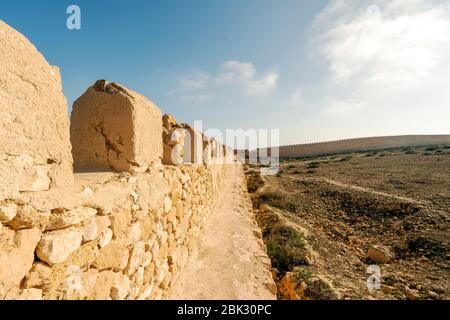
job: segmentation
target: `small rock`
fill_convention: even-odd
[[[439,293],[445,293],[445,289],[442,286],[438,285],[432,285],[431,288],[430,292],[431,291],[433,291]]]
[[[383,264],[387,263],[392,259],[392,255],[388,248],[381,246],[371,246],[368,250],[367,257],[374,262],[378,264]]]
[[[69,229],[67,230],[62,230],[48,233],[43,236],[40,241],[37,247],[36,252],[37,256],[43,261],[51,265],[63,262],[68,258],[70,254],[77,250],[80,246],[82,241],[82,234],[80,231],[73,229]]]
[[[103,248],[109,244],[110,244],[113,236],[113,231],[109,228],[103,232],[99,239],[99,241],[98,243],[101,248]]]
[[[406,296],[408,300],[416,300],[420,299],[420,293],[419,295],[418,291],[407,288],[405,294],[406,292]]]
[[[390,295],[394,293],[395,289],[394,287],[386,285],[383,285],[382,288],[382,290],[384,294],[388,294]]]
[[[40,288],[45,280],[50,277],[51,273],[51,268],[46,265],[46,264],[39,262],[38,262],[34,264],[27,276],[24,283],[24,287],[28,289],[29,288]]]
[[[166,214],[170,212],[172,208],[172,200],[168,197],[166,197],[164,201],[164,211]]]
[[[9,222],[14,219],[14,218],[17,214],[17,205],[12,203],[8,203],[1,206],[0,207],[0,222],[5,223]]]
[[[128,237],[132,244],[140,241],[142,237],[142,231],[141,224],[139,221],[134,223],[130,226]]]
[[[133,275],[141,265],[143,261],[145,253],[145,246],[144,242],[137,242],[133,247],[131,251],[129,262],[128,266],[126,271],[129,276]]]
[[[439,298],[439,296],[436,292],[430,291],[429,290],[428,295],[431,299],[438,300]]]
[[[95,240],[98,236],[98,229],[97,224],[95,218],[90,218],[92,219],[87,220],[80,229],[82,233],[83,238],[83,242],[86,242]]]

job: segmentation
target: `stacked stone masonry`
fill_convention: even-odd
[[[219,193],[228,170],[234,163],[234,150],[206,137],[186,124],[178,124],[172,116],[163,116],[157,106],[143,96],[120,85],[99,80],[74,103],[70,124],[67,118],[67,104],[62,92],[59,70],[50,65],[26,38],[0,20],[0,110],[2,119],[0,129],[0,299],[160,299],[166,297],[186,262],[209,211]]]

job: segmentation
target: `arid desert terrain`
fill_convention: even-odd
[[[282,160],[279,173],[275,176],[260,176],[258,166],[249,166],[246,171],[249,191],[252,195],[254,209],[272,262],[273,274],[278,286],[278,299],[447,299],[450,288],[449,260],[450,256],[449,236],[450,216],[450,145],[414,147],[343,154],[313,158],[294,158]]]

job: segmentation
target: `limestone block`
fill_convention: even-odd
[[[203,134],[190,127],[185,128],[185,138],[183,143],[184,147],[184,158],[183,156],[184,163],[201,164],[203,163]]]
[[[210,164],[212,162],[213,158],[213,154],[212,141],[204,137],[203,144],[203,163],[206,165]]]
[[[98,243],[101,249],[102,248],[103,248],[109,244],[110,244],[113,237],[113,231],[109,228],[105,230],[100,236]]]
[[[177,130],[173,130],[166,140],[167,141],[164,141],[167,145],[172,146],[179,144],[179,145],[183,145],[185,140],[186,135],[186,131],[183,129],[175,129]]]
[[[5,223],[9,222],[14,219],[14,218],[17,214],[17,205],[13,203],[6,203],[8,204],[1,205],[0,208],[0,222]]]
[[[184,146],[181,144],[176,144],[172,146],[165,144],[164,145],[163,163],[167,165],[179,165],[183,164],[184,152]]]
[[[142,238],[142,231],[141,222],[139,221],[136,222],[131,224],[128,234],[128,238],[131,243],[135,243],[139,242]]]
[[[121,274],[117,274],[113,285],[111,289],[111,298],[114,300],[124,300],[127,296],[130,291],[130,283],[129,278],[125,275]]]
[[[95,216],[98,210],[87,207],[80,207],[73,210],[66,211],[60,212],[56,212],[51,215],[46,230],[50,230],[61,229],[76,225],[91,217]]]
[[[13,300],[23,300],[21,301],[30,300],[42,300],[42,290],[34,288],[30,288],[32,289],[25,289]]]
[[[106,83],[104,87],[92,86],[74,103],[71,119],[71,137],[75,170],[104,170],[129,171],[134,167],[143,167],[162,158],[162,114],[156,105],[143,96],[118,84],[112,83]]]
[[[98,238],[111,224],[109,217],[105,216],[95,216],[85,221],[80,229],[83,235],[83,242],[92,241]]]
[[[166,197],[164,201],[164,211],[166,214],[170,212],[172,208],[173,203],[171,199],[172,198]]]
[[[113,240],[110,244],[100,250],[100,254],[96,259],[93,264],[94,267],[101,271],[111,269],[115,271],[119,271],[126,268],[129,260],[129,251],[125,243],[117,240]]]
[[[34,252],[39,240],[41,234],[40,230],[36,229],[23,230],[15,232],[10,229],[5,227],[0,236],[0,297],[3,292],[8,292],[12,287],[17,286],[26,275],[32,266],[34,259]]]
[[[145,300],[149,299],[153,291],[153,284],[146,284],[144,288],[142,294],[136,299],[139,300]]]
[[[50,212],[43,212],[36,210],[30,206],[27,205],[18,207],[17,213],[13,220],[6,224],[10,227],[15,230],[27,229],[34,228],[38,228],[44,230],[48,223],[50,216]]]
[[[39,288],[43,285],[44,281],[50,277],[51,273],[51,268],[49,267],[45,264],[41,262],[36,262],[38,263],[34,263],[31,269],[26,277],[23,287],[28,289],[29,288]]]
[[[90,207],[94,207],[99,209],[100,213],[106,215],[110,214],[116,207],[127,207],[127,202],[131,202],[130,197],[133,191],[132,186],[125,182],[113,181],[105,184],[98,188],[91,197],[89,201],[85,204]]]
[[[59,70],[49,65],[45,59],[26,38],[2,21],[0,23],[0,84],[0,181],[4,182],[0,185],[0,199],[9,198],[18,194],[20,189],[30,191],[48,189],[49,178],[54,186],[68,186],[73,183],[71,147],[69,137],[69,123],[67,115],[66,99],[63,95]],[[27,155],[31,160],[31,170],[24,173],[24,167],[17,162],[23,155]],[[35,175],[37,180],[24,179],[23,174],[27,177]]]
[[[37,256],[43,261],[51,265],[52,265],[64,262],[69,256],[72,253],[77,250],[80,246],[82,242],[82,235],[81,231],[74,229],[67,229],[63,230],[55,231],[44,234],[37,247],[36,252]]]
[[[99,273],[95,283],[89,294],[89,300],[106,300],[110,299],[111,290],[115,283],[116,278],[116,274],[111,271],[104,271]]]
[[[129,275],[133,275],[141,265],[143,261],[145,253],[145,246],[144,242],[139,242],[135,244],[131,250],[129,262],[126,272]]]

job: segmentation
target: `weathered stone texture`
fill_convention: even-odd
[[[24,37],[0,21],[0,277],[0,299],[160,299],[165,297],[185,264],[208,213],[208,209],[218,195],[228,168],[224,163],[225,148],[186,125],[177,124],[172,116],[163,116],[158,108],[144,97],[117,84],[99,81],[76,101],[73,109],[71,126],[73,154],[70,147],[66,102],[61,90],[59,71],[51,66]],[[72,153],[76,169],[84,172],[72,173]],[[210,155],[204,159],[205,147]]]
[[[118,84],[112,83],[106,83],[100,87],[98,81],[95,86],[90,87],[74,104],[71,119],[71,137],[75,167],[77,171],[90,170],[104,170],[129,171],[134,167],[144,167],[162,158],[162,143],[160,139],[162,132],[162,115],[159,109],[153,103],[143,96]]]
[[[50,186],[66,186],[73,183],[71,150],[69,136],[69,123],[67,115],[67,103],[62,91],[61,81],[58,68],[50,66],[46,60],[26,38],[6,24],[0,20],[0,162],[0,199],[17,198],[20,192],[48,190]]]

